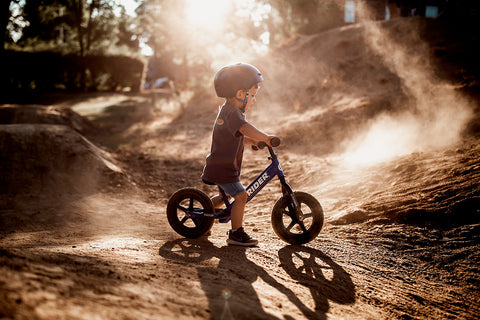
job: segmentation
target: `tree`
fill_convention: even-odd
[[[139,32],[139,36],[153,51],[153,64],[158,71],[173,73],[179,81],[193,80],[202,76],[203,71],[209,72],[215,55],[216,59],[220,53],[230,53],[234,50],[245,56],[253,47],[252,42],[260,42],[260,35],[267,30],[264,25],[254,24],[251,15],[251,7],[239,8],[241,4],[232,1],[217,3],[223,10],[220,14],[217,7],[208,8],[208,10],[217,11],[217,18],[225,20],[218,25],[211,24],[209,20],[191,21],[208,13],[204,11],[191,12],[192,3],[197,6],[198,2],[182,0],[143,0],[137,9]],[[168,74],[161,74],[153,72],[157,76],[171,76]],[[205,7],[210,3],[204,3]],[[240,10],[244,14],[239,14]]]
[[[10,16],[10,6],[11,0],[5,0],[0,3],[0,40],[1,45],[0,50],[4,51],[4,42],[5,44],[7,26]]]
[[[119,43],[119,39],[126,36],[122,33],[128,32],[129,26],[128,22],[116,1],[110,0],[27,0],[23,8],[23,16],[30,24],[23,29],[23,34],[18,43],[24,46],[78,54],[84,56],[91,54],[104,54]],[[130,48],[134,48],[134,44],[130,44]]]
[[[20,1],[18,0],[2,0],[4,1],[0,1],[0,51],[3,51],[5,49],[5,45],[7,41],[7,39],[9,40],[10,38],[7,27],[11,19],[14,18],[10,9],[12,3],[17,3]]]
[[[271,30],[279,30],[276,34],[279,38],[290,37],[296,33],[305,34],[311,34],[320,32],[330,28],[339,26],[343,24],[343,8],[340,7],[338,0],[293,0],[289,1],[277,0],[270,0],[269,2],[276,12],[278,16],[276,27]]]
[[[144,42],[153,50],[151,76],[153,78],[163,76],[174,77],[178,72],[174,66],[183,65],[187,64],[187,59],[185,31],[182,27],[181,21],[183,16],[182,11],[185,4],[183,0],[178,1],[172,0],[144,0],[139,6],[136,11],[138,17],[139,33]]]

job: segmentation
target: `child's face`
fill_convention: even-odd
[[[256,95],[258,92],[258,91],[260,88],[258,84],[252,86],[249,90],[248,100],[245,109],[245,111],[248,111],[251,106],[256,102]],[[241,99],[244,99],[246,94],[246,91],[242,90],[241,95],[242,95]]]

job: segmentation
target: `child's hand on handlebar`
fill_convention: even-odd
[[[265,148],[266,146],[273,147],[278,147],[280,144],[280,140],[278,137],[269,135],[267,140],[265,141],[258,141],[256,145],[253,147],[256,147],[256,149],[254,148],[252,149],[256,150]]]
[[[268,135],[268,139],[267,139],[264,141],[268,146],[273,147],[272,142],[273,139],[278,137],[272,135]]]

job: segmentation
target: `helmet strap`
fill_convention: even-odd
[[[237,101],[242,102],[243,106],[242,104],[242,110],[241,108],[242,113],[245,113],[245,109],[248,101],[249,91],[249,89],[247,89],[246,92],[245,100],[244,98],[243,100],[236,97],[235,98]]]

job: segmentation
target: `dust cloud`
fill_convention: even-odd
[[[455,83],[439,78],[443,66],[438,65],[433,55],[434,49],[427,39],[436,36],[427,30],[432,23],[422,18],[400,18],[389,21],[373,21],[368,19],[368,10],[364,6],[360,12],[360,23],[312,35],[300,36],[258,63],[266,78],[251,114],[259,128],[280,135],[284,143],[300,153],[307,153],[318,157],[341,156],[347,165],[373,165],[399,156],[451,147],[460,142],[473,116],[473,104],[458,89]],[[279,133],[278,126],[281,122],[282,128]]]
[[[462,134],[473,114],[473,109],[469,102],[457,92],[452,85],[441,81],[435,77],[430,61],[430,54],[428,45],[420,38],[418,29],[412,28],[407,28],[395,33],[401,39],[395,39],[379,22],[366,21],[369,15],[367,6],[363,6],[360,11],[360,16],[364,18],[364,34],[365,42],[392,72],[400,78],[403,90],[408,97],[408,106],[405,111],[399,114],[382,114],[371,121],[366,129],[355,138],[345,143],[345,160],[351,164],[374,164],[380,161],[385,161],[397,156],[452,146],[461,140]],[[395,95],[390,98],[395,100]]]

